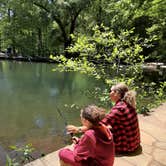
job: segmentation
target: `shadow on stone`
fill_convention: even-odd
[[[116,153],[115,156],[118,157],[128,156],[128,157],[132,156],[136,156],[142,154],[142,146],[141,145],[133,152],[126,152],[120,153]]]

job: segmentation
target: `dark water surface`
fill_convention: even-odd
[[[6,157],[6,153],[11,153],[9,146],[14,145],[21,146],[32,142],[33,147],[40,153],[48,153],[56,150],[62,147],[67,143],[68,137],[65,133],[65,128],[64,119],[60,115],[56,109],[59,108],[66,120],[73,124],[79,123],[80,108],[84,105],[90,104],[96,102],[87,97],[84,92],[89,89],[91,91],[94,87],[101,86],[101,83],[85,75],[74,72],[53,72],[52,69],[55,68],[55,64],[35,63],[0,61],[0,166],[4,166],[4,160]]]

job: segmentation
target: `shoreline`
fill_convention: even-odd
[[[39,56],[33,57],[28,57],[16,56],[18,57],[13,56],[9,56],[5,55],[7,56],[0,56],[0,60],[6,60],[13,61],[17,61],[32,62],[37,62],[52,63],[58,63],[58,62],[54,60],[47,57],[37,57]]]

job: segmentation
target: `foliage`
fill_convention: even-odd
[[[106,27],[102,26],[102,32],[99,26],[97,26],[93,29],[94,31],[93,36],[86,36],[84,35],[77,38],[73,36],[71,37],[75,40],[75,44],[67,50],[73,53],[79,53],[79,58],[73,59],[68,59],[63,56],[50,57],[59,61],[60,61],[59,67],[64,67],[69,70],[75,70],[85,72],[103,80],[104,83],[109,84],[110,80],[110,74],[114,72],[114,78],[119,76],[124,77],[128,77],[128,80],[133,79],[137,77],[136,72],[137,74],[141,73],[141,66],[144,61],[144,59],[141,53],[144,42],[140,40],[137,36],[132,36],[133,30],[129,31],[121,31],[120,35],[115,35],[113,31]],[[125,65],[127,68],[122,73],[122,66],[124,70]],[[110,69],[109,64],[111,67]]]
[[[14,162],[17,160],[15,159],[10,159],[9,155],[8,157],[7,155],[7,161],[8,165],[15,166],[15,164],[22,164],[27,162],[31,162],[29,161],[34,160],[33,156],[32,155],[33,150],[34,152],[34,147],[33,149],[32,144],[28,144],[23,147],[11,146],[10,147],[11,149],[16,151],[16,152],[20,154],[18,155],[22,157],[20,159],[16,159],[20,161],[18,162]]]
[[[114,35],[118,35],[122,32],[133,30],[133,35],[141,37],[145,40],[145,38],[150,37],[157,36],[156,40],[151,43],[151,47],[142,47],[143,51],[142,56],[149,58],[146,60],[152,60],[156,61],[160,60],[165,61],[165,32],[166,26],[165,22],[166,14],[165,10],[166,2],[162,0],[153,0],[149,1],[135,0],[86,0],[63,0],[59,1],[37,0],[12,0],[8,1],[0,0],[0,18],[1,22],[0,29],[0,49],[3,50],[7,49],[8,47],[12,47],[13,53],[15,55],[30,56],[48,56],[51,54],[56,55],[65,54],[66,57],[70,58],[79,56],[79,54],[69,54],[65,49],[74,42],[71,37],[72,33],[76,36],[85,34],[88,36],[92,36],[93,32],[92,28],[96,25],[101,26],[102,24],[113,30]]]
[[[144,82],[139,86],[141,87],[137,87],[137,89],[139,94],[137,98],[138,103],[137,108],[139,112],[145,114],[152,108],[156,107],[163,102],[165,102],[166,100],[166,82],[161,82],[160,84],[152,82],[150,83],[144,83]]]
[[[82,1],[81,0],[77,1],[73,0],[74,1],[44,1],[14,0],[9,0],[11,1],[2,2],[1,6],[2,8],[0,11],[1,18],[0,18],[3,23],[0,27],[1,31],[1,37],[5,41],[0,45],[3,49],[10,46],[15,54],[17,55],[32,56],[36,55],[41,56],[45,56],[50,54],[50,52],[56,52],[60,50],[64,50],[63,45],[65,48],[71,43],[70,34],[74,33],[75,29],[76,23],[77,18],[82,10],[90,3],[90,0]],[[69,15],[70,19],[66,19]],[[55,48],[59,45],[59,49]]]
[[[79,53],[79,58],[72,59],[68,59],[63,56],[50,57],[57,60],[61,62],[56,70],[79,71],[88,74],[93,75],[97,79],[101,79],[106,86],[107,87],[103,91],[99,88],[95,88],[93,92],[87,92],[88,95],[97,99],[102,106],[109,106],[109,87],[118,82],[124,82],[128,85],[133,89],[139,92],[141,95],[138,96],[138,110],[140,113],[143,109],[147,112],[151,106],[144,103],[144,101],[149,102],[149,97],[146,101],[147,96],[150,96],[154,93],[155,100],[158,101],[164,96],[164,84],[157,88],[155,83],[147,83],[141,82],[143,76],[142,74],[144,59],[141,54],[143,46],[149,46],[149,41],[151,45],[151,39],[149,40],[147,39],[144,41],[137,36],[133,36],[133,30],[129,31],[121,31],[120,35],[115,35],[110,29],[103,26],[97,26],[93,29],[94,31],[93,36],[88,36],[82,35],[77,38],[74,36],[71,37],[75,40],[75,44],[72,47],[68,48],[68,51],[75,52]],[[158,93],[154,92],[156,87],[157,92]],[[148,89],[143,88],[148,86]],[[146,104],[148,106],[144,108]]]
[[[41,12],[35,7],[28,3],[24,2],[23,4],[21,0],[18,1],[13,0],[9,1],[8,1],[2,5],[3,9],[2,16],[1,20],[5,23],[1,26],[2,30],[2,37],[4,41],[2,47],[5,48],[11,47],[13,52],[11,53],[14,55],[34,56],[34,55],[39,53],[40,45],[40,31],[42,31],[42,37],[44,37],[44,33],[46,29],[48,22],[48,18]]]
[[[12,159],[7,155],[6,157],[7,161],[6,166],[19,166],[19,163],[14,160],[16,159]]]

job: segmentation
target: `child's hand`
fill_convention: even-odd
[[[74,136],[73,138],[72,136],[72,141],[75,145],[76,144],[79,142],[79,138]]]
[[[111,125],[107,125],[107,128],[111,130],[112,128],[112,126]]]
[[[77,133],[78,131],[78,127],[77,127],[73,125],[68,125],[66,128],[68,133]]]

